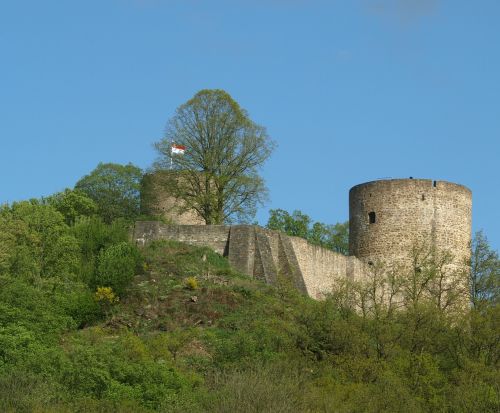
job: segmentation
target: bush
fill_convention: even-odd
[[[118,302],[119,298],[116,296],[111,287],[98,287],[96,292],[95,295],[97,301],[102,303],[109,304],[113,304]]]
[[[126,242],[122,242],[111,246],[101,251],[98,258],[98,267],[96,276],[93,281],[93,287],[111,287],[119,296],[123,295],[126,289],[132,280],[136,269],[140,260],[136,247]]]
[[[128,241],[129,224],[122,220],[116,220],[111,225],[104,223],[102,219],[98,217],[81,217],[76,220],[75,225],[71,229],[72,234],[79,240],[84,259],[91,260],[104,248],[117,243]]]
[[[303,383],[304,377],[301,377],[301,372],[289,365],[270,364],[265,366],[258,364],[247,370],[237,369],[215,374],[211,379],[214,392],[206,411],[214,411],[222,413],[241,412],[298,412],[309,411],[303,400]]]
[[[89,289],[87,285],[82,283],[72,283],[64,282],[52,287],[52,293],[56,301],[57,305],[63,309],[65,313],[72,317],[79,329],[99,320],[102,316],[102,312],[98,302],[96,302],[94,295]]]
[[[196,277],[188,277],[185,281],[186,287],[190,290],[197,290],[199,287]]]

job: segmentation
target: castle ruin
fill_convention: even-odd
[[[275,283],[279,275],[289,278],[297,288],[313,298],[320,299],[331,291],[338,279],[364,280],[373,265],[382,264],[388,268],[394,267],[409,268],[414,265],[412,251],[416,246],[424,246],[435,252],[448,254],[450,261],[446,264],[452,269],[465,269],[465,275],[470,257],[472,196],[470,190],[461,185],[443,181],[410,178],[373,181],[354,186],[349,193],[349,218],[350,222],[349,257],[321,247],[310,244],[306,240],[256,226],[244,225],[200,225],[200,216],[190,215],[183,211],[182,220],[175,216],[175,201],[164,195],[158,187],[153,188],[160,196],[160,205],[169,205],[163,211],[166,217],[177,225],[169,225],[158,222],[137,222],[133,234],[137,243],[142,245],[154,239],[168,239],[211,248],[228,259],[232,266],[242,273],[269,283]]]

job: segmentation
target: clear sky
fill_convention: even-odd
[[[384,177],[413,177],[447,180],[464,184],[473,191],[473,230],[483,229],[495,250],[500,248],[500,0],[87,0],[75,1],[47,0],[2,0],[0,4],[0,203],[47,195],[71,186],[100,162],[134,163],[146,169],[156,157],[151,144],[159,139],[175,109],[202,88],[222,88],[229,92],[278,143],[278,148],[263,170],[272,197],[269,205],[258,212],[259,222],[266,223],[269,208],[299,209],[321,222],[332,223],[348,219],[348,190],[352,185]]]

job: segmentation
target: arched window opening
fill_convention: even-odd
[[[375,212],[369,212],[369,222],[370,224],[374,224],[376,221],[376,216]]]

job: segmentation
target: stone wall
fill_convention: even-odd
[[[227,256],[230,227],[221,225],[202,226],[196,225],[168,225],[155,221],[140,221],[135,223],[133,238],[137,244],[143,246],[149,241],[161,239],[172,240],[186,243],[197,246],[208,246],[221,255]]]
[[[287,237],[292,246],[295,255],[297,259],[300,272],[304,280],[308,295],[315,298],[320,298],[326,293],[330,292],[336,281],[342,278],[347,278],[353,280],[359,280],[364,278],[367,271],[366,267],[360,260],[353,256],[346,256],[318,246],[310,244],[304,239],[296,237]]]
[[[271,284],[275,284],[282,277],[290,282],[296,288],[314,298],[320,299],[332,289],[336,279],[348,277],[352,279],[362,279],[366,270],[365,265],[355,257],[348,257],[309,243],[304,239],[288,236],[282,233],[255,226],[244,225],[226,226],[167,225],[156,222],[137,222],[134,231],[134,239],[140,245],[144,245],[151,240],[160,239],[174,240],[198,246],[206,246],[210,247],[220,254],[227,257],[230,263],[234,268],[243,273]]]
[[[401,270],[413,264],[412,249],[417,246],[440,252],[450,252],[454,258],[444,269],[467,275],[469,268],[467,263],[470,258],[472,196],[470,190],[463,186],[449,182],[420,179],[397,179],[368,182],[351,188],[349,195],[350,222],[349,257],[310,244],[305,240],[255,226],[242,225],[230,226],[200,226],[201,220],[191,212],[187,212],[171,197],[165,194],[158,182],[150,177],[144,181],[150,188],[144,194],[154,194],[151,199],[143,198],[144,204],[153,208],[150,213],[160,212],[175,223],[192,225],[163,225],[156,222],[140,222],[136,224],[134,237],[138,243],[143,244],[153,239],[170,239],[197,245],[209,246],[222,255],[227,257],[232,266],[241,272],[269,283],[275,283],[282,277],[288,279],[295,287],[314,298],[320,298],[332,288],[338,278],[349,278],[357,281],[366,278],[369,266],[378,263],[385,264],[386,269],[396,266]],[[461,288],[467,291],[467,277],[464,276]],[[162,176],[157,174],[156,179]]]

